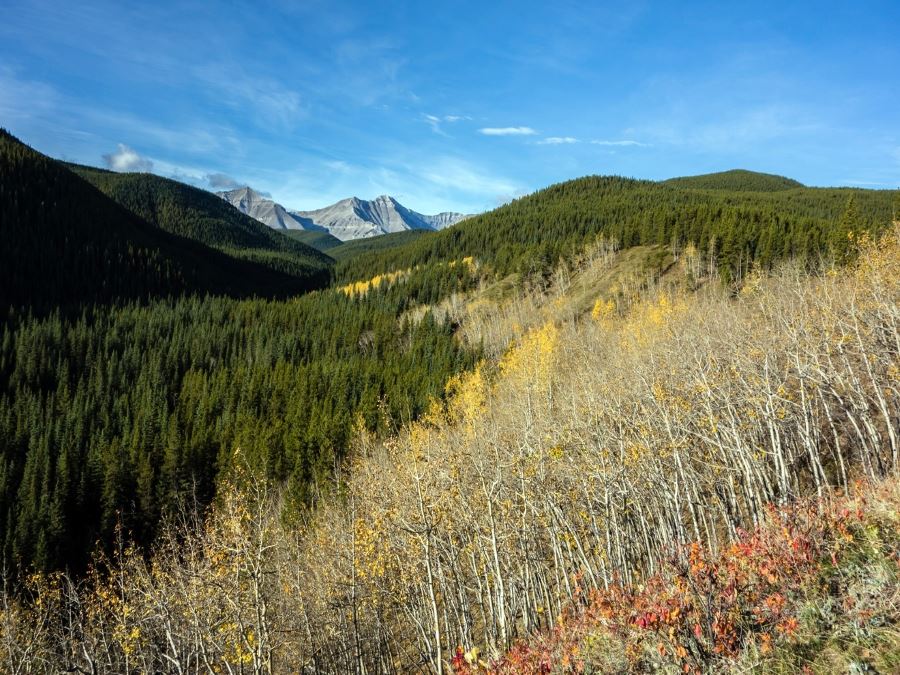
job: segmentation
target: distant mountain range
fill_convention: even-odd
[[[345,199],[321,209],[309,211],[291,211],[249,187],[215,193],[242,212],[275,229],[301,230],[327,232],[341,241],[347,241],[412,230],[440,230],[455,224],[469,216],[459,213],[445,212],[434,215],[421,214],[405,207],[392,197],[383,195],[373,200],[363,200],[356,197]]]

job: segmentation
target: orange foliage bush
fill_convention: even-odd
[[[766,521],[752,532],[740,532],[736,542],[718,555],[696,542],[678,550],[665,564],[662,570],[639,585],[616,584],[580,595],[550,631],[520,642],[499,660],[489,664],[476,662],[460,647],[451,663],[457,675],[572,672],[678,670],[689,673],[723,670],[751,652],[758,661],[812,637],[803,628],[803,608],[838,599],[835,621],[852,624],[858,629],[899,620],[889,605],[883,608],[887,615],[873,622],[878,610],[858,602],[848,590],[861,569],[883,564],[893,571],[891,586],[896,593],[900,574],[900,529],[898,483],[894,479],[866,496],[829,502],[812,500],[781,509],[770,507]],[[869,500],[882,508],[872,509]]]

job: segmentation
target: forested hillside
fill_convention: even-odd
[[[328,232],[301,230],[283,230],[281,233],[294,240],[305,244],[326,253],[330,250],[342,244],[342,242]]]
[[[605,243],[541,288],[482,298],[512,337],[498,362],[486,362],[447,380],[445,401],[435,399],[425,415],[385,440],[363,431],[330,494],[300,525],[282,518],[281,488],[239,460],[219,484],[216,505],[205,521],[171,521],[148,558],[138,549],[122,547],[77,584],[56,575],[31,575],[19,599],[8,595],[0,613],[0,644],[13,667],[156,672],[452,672],[790,672],[808,666],[818,672],[893,671],[897,663],[897,473],[900,469],[900,334],[900,224],[877,242],[863,240],[859,262],[810,277],[798,261],[773,273],[754,273],[737,295],[722,286],[707,258],[687,250],[653,280],[599,292],[589,314],[554,320],[581,278],[602,278],[628,255]],[[463,306],[448,309],[464,322],[489,320]]]
[[[212,193],[172,180],[147,173],[119,173],[69,163],[68,168],[84,178],[119,204],[146,221],[168,232],[200,242],[234,257],[251,261],[320,285],[328,280],[327,270],[333,261],[313,247],[288,237],[242,213]]]
[[[786,177],[738,169],[728,171],[692,176],[672,178],[663,182],[667,184],[687,188],[735,191],[770,192],[805,187],[800,182]]]
[[[344,456],[357,416],[363,428],[383,432],[423,411],[431,398],[441,394],[446,377],[473,364],[473,357],[453,341],[450,326],[427,319],[415,325],[398,325],[398,302],[373,295],[357,301],[330,290],[283,302],[256,300],[239,302],[223,298],[195,298],[138,306],[92,307],[77,317],[17,318],[8,320],[0,347],[0,444],[0,515],[5,523],[3,545],[4,558],[45,568],[80,568],[97,540],[108,541],[119,523],[140,542],[150,543],[163,513],[187,501],[207,503],[230,468],[232,453],[239,448],[243,459],[278,482],[287,481],[293,507],[304,505]]]
[[[341,243],[340,245],[330,249],[328,254],[336,260],[346,260],[363,253],[378,251],[395,248],[413,242],[426,235],[431,234],[430,230],[409,230],[401,232],[390,233],[374,237],[359,239]]]
[[[150,228],[123,209],[117,207],[90,186],[58,165],[21,144],[4,131],[0,130],[0,226],[3,245],[0,249],[0,302],[4,308],[24,305],[44,307],[76,302],[85,297],[95,297],[101,300],[123,297],[140,297],[178,292],[189,284],[192,270],[186,270],[181,260],[170,257]],[[73,214],[73,204],[78,204],[79,210]]]
[[[43,312],[60,307],[196,293],[216,293],[233,295],[272,294],[288,295],[327,283],[328,271],[322,258],[310,257],[308,266],[294,268],[298,275],[281,272],[247,260],[240,260],[185,237],[163,231],[119,205],[61,164],[25,146],[6,132],[0,130],[0,233],[4,242],[0,252],[0,305],[4,313],[11,307]]]
[[[287,486],[291,509],[304,509],[347,452],[353,427],[384,433],[403,421],[415,418],[441,390],[447,377],[472,365],[477,352],[454,341],[451,324],[426,316],[413,323],[402,318],[410,306],[434,301],[439,295],[472,287],[474,280],[468,269],[437,266],[409,273],[402,288],[377,289],[356,298],[332,289],[280,300],[328,282],[331,259],[240,214],[213,195],[154,176],[77,168],[119,201],[112,200],[74,172],[5,135],[0,138],[0,195],[3,205],[0,283],[0,512],[3,554],[8,570],[82,568],[96,544],[109,545],[118,526],[135,542],[151,543],[162,516],[190,504],[205,505],[213,498],[219,480],[230,472],[232,452],[240,446],[242,460]]]
[[[781,259],[804,259],[815,265],[825,255],[849,256],[853,245],[847,233],[869,230],[877,234],[891,219],[896,191],[803,188],[760,192],[740,188],[745,181],[769,180],[764,175],[752,174],[724,183],[725,190],[695,189],[691,178],[686,186],[613,177],[587,177],[555,185],[433,235],[429,234],[408,245],[386,251],[365,254],[337,266],[338,279],[347,281],[416,265],[474,256],[500,277],[516,272],[528,275],[546,274],[561,261],[572,258],[588,243],[600,235],[619,242],[623,247],[652,244],[682,247],[690,243],[714,259],[726,283],[742,277],[753,267],[768,268]],[[709,186],[705,178],[699,184]]]

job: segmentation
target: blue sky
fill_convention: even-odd
[[[57,2],[4,0],[0,36],[0,125],[47,154],[88,164],[154,171],[212,189],[249,183],[289,207],[311,209],[351,195],[368,198],[387,192],[418,211],[480,211],[552,183],[587,174],[616,174],[655,179],[741,167],[787,175],[812,185],[854,185],[879,188],[900,186],[900,2],[721,2],[340,2]]]

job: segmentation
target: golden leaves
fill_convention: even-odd
[[[383,286],[389,286],[406,277],[412,273],[412,269],[406,269],[404,270],[398,270],[377,275],[368,280],[363,280],[349,283],[336,289],[351,298],[364,295],[373,290],[377,290]]]
[[[560,333],[555,323],[548,321],[543,325],[526,333],[517,344],[510,348],[500,361],[499,368],[502,375],[509,380],[519,383],[526,383],[541,388],[548,386],[553,370],[554,364],[553,360],[559,341]]]

